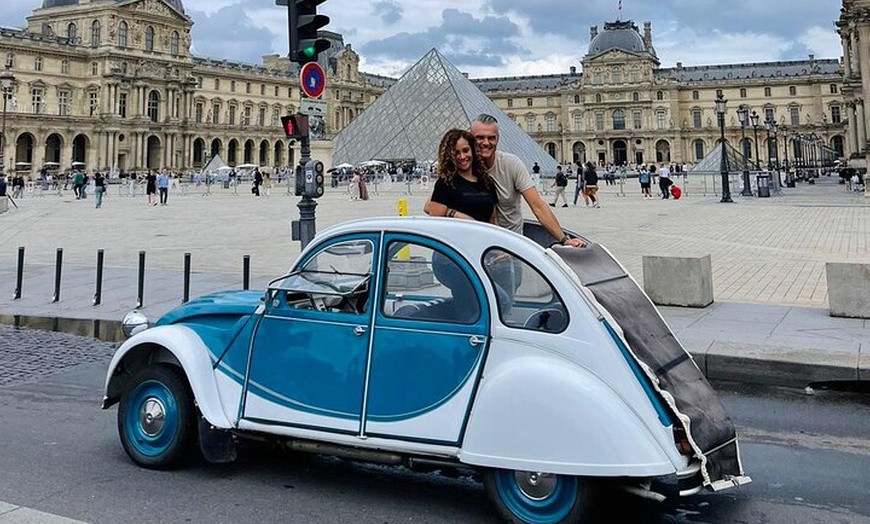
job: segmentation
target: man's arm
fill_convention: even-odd
[[[523,197],[540,223],[553,237],[556,242],[560,242],[565,235],[557,219],[548,204],[542,199],[540,195],[534,187],[531,187],[522,192]],[[585,247],[586,243],[582,240],[578,238],[572,238],[567,240],[564,245],[575,247]]]

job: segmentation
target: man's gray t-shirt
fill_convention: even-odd
[[[498,201],[497,206],[497,217],[499,225],[522,235],[523,229],[522,193],[528,189],[535,187],[533,179],[519,157],[512,154],[496,151],[495,161],[489,172],[496,185]]]

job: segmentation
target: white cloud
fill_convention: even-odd
[[[819,26],[812,26],[802,33],[798,39],[802,43],[813,53],[818,57],[840,57],[842,54],[842,45],[839,35],[835,32]]]

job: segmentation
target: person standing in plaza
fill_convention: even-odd
[[[263,182],[263,177],[258,168],[255,168],[253,174],[253,179],[252,192],[256,198],[260,198],[260,187]]]
[[[84,180],[84,176],[78,168],[73,175],[73,189],[76,199],[82,199],[82,189]]]
[[[548,205],[541,197],[537,190],[530,174],[519,158],[515,155],[497,150],[499,135],[498,122],[492,115],[480,114],[472,124],[471,132],[475,139],[477,151],[495,184],[498,202],[496,206],[498,224],[519,234],[523,235],[523,218],[521,199],[525,200],[544,229],[559,243],[575,247],[585,247],[585,242],[578,238],[572,238],[564,233],[557,219]]]
[[[263,187],[266,198],[271,195],[271,189],[272,187],[271,176],[269,172],[263,173]]]
[[[164,206],[167,205],[169,184],[170,183],[169,176],[166,170],[162,170],[157,177],[156,182],[159,193],[159,197],[160,205]]]
[[[669,189],[672,182],[670,178],[670,170],[668,166],[663,163],[657,171],[659,187],[661,192],[661,199],[669,199],[670,195],[670,191]]]
[[[94,188],[95,208],[97,209],[101,208],[102,200],[106,189],[104,176],[98,171],[94,175]]]
[[[148,171],[145,177],[146,188],[146,192],[148,203],[148,205],[156,206],[158,203],[156,198],[157,188],[156,180],[156,176],[153,171]]]
[[[588,198],[585,193],[585,184],[583,176],[583,164],[578,162],[575,180],[574,196],[573,201],[573,205],[576,206],[578,201],[578,196],[582,196],[585,204],[588,206]]]
[[[646,165],[640,165],[640,171],[638,177],[641,188],[642,194],[644,199],[648,199],[652,198],[651,191],[651,179],[652,175]]]
[[[562,207],[568,207],[567,199],[564,194],[566,188],[568,184],[568,179],[566,174],[562,170],[562,166],[557,166],[557,169],[554,182],[552,186],[555,189],[553,202],[550,203],[550,207],[556,207],[558,202],[560,196],[564,202]]]
[[[599,197],[597,196],[598,190],[598,178],[597,171],[594,164],[591,161],[586,163],[586,167],[583,172],[584,184],[584,194],[589,200],[586,204],[587,206],[591,205],[596,208],[600,208]]]

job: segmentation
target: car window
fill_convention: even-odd
[[[562,332],[567,326],[568,322],[567,309],[551,283],[535,268],[520,258],[507,251],[499,249],[491,249],[484,254],[483,263],[486,273],[494,287],[501,321],[506,325],[511,327],[549,332]]]
[[[271,288],[283,295],[286,306],[293,308],[360,314],[366,312],[372,271],[373,243],[368,240],[355,239],[331,244],[309,258],[300,269],[272,284]]]
[[[407,318],[418,320],[472,324],[479,320],[481,312],[480,300],[469,277],[459,264],[446,254],[424,245],[402,241],[395,241],[388,244],[385,287],[381,307],[383,314],[388,317]]]

